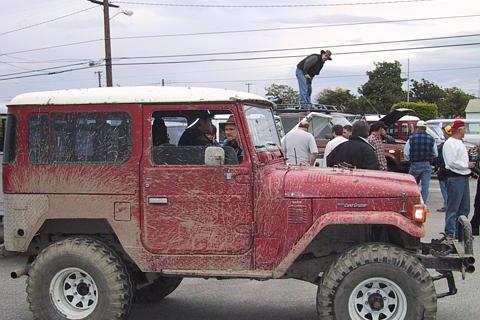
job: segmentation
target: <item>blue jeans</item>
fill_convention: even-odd
[[[409,174],[413,175],[418,183],[421,182],[421,193],[424,203],[426,203],[428,199],[429,189],[429,183],[431,179],[432,168],[430,162],[412,162],[409,170]]]
[[[446,184],[447,188],[448,197],[445,221],[445,233],[450,236],[458,235],[458,218],[462,215],[468,217],[470,209],[469,179],[469,178],[465,176],[453,177],[448,177]]]
[[[296,76],[298,81],[299,87],[299,102],[300,106],[307,106],[311,104],[311,97],[312,91],[311,80],[306,79],[304,74],[302,70],[298,68],[296,70]]]
[[[446,208],[447,206],[448,192],[447,194],[446,180],[439,180],[439,183],[442,196],[443,200],[443,207]]]

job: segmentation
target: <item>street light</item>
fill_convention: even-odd
[[[119,5],[110,4],[108,0],[99,1],[95,0],[88,0],[88,1],[96,4],[103,5],[104,13],[104,26],[105,54],[106,76],[106,83],[107,87],[113,87],[112,72],[111,46],[110,31],[110,24],[109,11],[109,7],[119,8]],[[122,11],[114,15],[112,19],[117,15],[121,13],[129,16],[133,15],[133,11],[128,11],[122,10]]]

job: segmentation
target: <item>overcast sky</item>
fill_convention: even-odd
[[[167,85],[214,87],[246,91],[249,82],[251,92],[264,95],[264,88],[272,83],[287,84],[296,87],[295,66],[305,55],[329,48],[334,54],[313,84],[314,94],[326,88],[344,87],[357,94],[357,88],[367,80],[365,73],[375,67],[372,63],[399,60],[407,78],[407,61],[410,60],[410,77],[418,80],[425,78],[444,87],[458,86],[470,94],[478,95],[480,74],[480,45],[474,45],[443,48],[355,54],[350,52],[446,45],[480,43],[480,16],[464,18],[338,26],[345,24],[472,15],[480,15],[480,0],[430,0],[406,2],[390,0],[382,1],[397,3],[379,4],[380,0],[269,0],[134,0],[130,1],[112,1],[126,11],[134,11],[132,16],[117,14],[122,11],[111,7],[111,30],[113,63],[151,63],[220,58],[249,58],[283,56],[300,56],[298,57],[259,60],[113,66],[113,85],[159,85],[164,78]],[[78,65],[48,70],[57,71],[88,66],[89,61],[101,64],[104,54],[103,32],[103,8],[84,0],[52,0],[14,1],[0,0],[2,10],[0,14],[0,105],[7,103],[15,95],[26,92],[99,86],[96,71],[104,71],[104,67],[97,67],[54,75],[23,78],[1,81],[5,78],[36,74],[22,72],[74,64]],[[114,58],[303,48],[309,49],[228,55],[119,60]],[[119,37],[148,36],[274,28],[296,28],[271,31],[124,39],[114,39]],[[456,36],[478,35],[440,40],[359,46],[364,43]],[[169,4],[224,5],[224,7],[188,7],[149,5],[144,3]],[[299,7],[225,7],[225,5],[245,6],[292,5]],[[36,49],[64,44],[69,46],[41,50]],[[76,46],[70,43],[96,40]],[[62,18],[60,17],[89,8],[91,9]],[[369,3],[378,4],[340,5],[347,3]],[[105,71],[101,82],[105,85]],[[337,26],[321,27],[333,24]]]

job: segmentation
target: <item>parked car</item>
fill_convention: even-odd
[[[459,119],[465,122],[466,126],[466,130],[464,139],[464,142],[467,142],[477,146],[480,145],[480,119]],[[451,125],[457,119],[434,119],[426,121],[427,126],[433,130],[437,132],[441,132],[441,128],[445,127],[447,125]]]
[[[428,209],[422,202],[415,179],[409,175],[369,170],[288,166],[279,147],[279,138],[270,102],[256,95],[218,89],[155,87],[117,87],[28,93],[15,97],[8,105],[3,181],[5,197],[5,249],[28,256],[25,266],[12,272],[13,279],[26,274],[27,299],[34,318],[39,320],[94,319],[126,319],[135,299],[159,301],[171,294],[185,277],[228,279],[297,279],[318,285],[316,307],[321,318],[333,320],[358,319],[408,320],[413,319],[434,320],[437,312],[437,299],[457,293],[453,272],[471,273],[475,269],[470,224],[461,218],[464,234],[462,242],[445,238],[427,243],[421,243]],[[182,126],[181,142],[185,136],[203,137],[202,127],[210,118],[222,115],[233,116],[238,128],[238,140],[243,152],[243,160],[228,161],[228,147],[172,142]],[[448,292],[436,293],[434,281],[447,279]]]

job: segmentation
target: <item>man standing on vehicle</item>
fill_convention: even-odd
[[[383,121],[377,121],[371,125],[370,130],[370,134],[367,139],[370,144],[375,148],[375,152],[379,163],[380,170],[387,171],[387,161],[385,157],[385,152],[384,148],[383,141],[386,135],[386,131],[387,127]]]
[[[343,127],[340,125],[334,125],[332,128],[332,133],[334,138],[327,143],[325,148],[322,167],[326,167],[326,161],[327,157],[331,152],[333,150],[339,145],[349,140],[343,136]]]
[[[469,177],[471,173],[470,169],[475,166],[475,162],[469,162],[468,152],[462,140],[465,134],[465,123],[461,120],[455,120],[451,127],[452,135],[444,144],[442,152],[444,159],[447,172],[447,195],[448,193],[445,223],[445,232],[448,238],[458,237],[458,218],[462,215],[468,217],[470,209]]]
[[[303,120],[299,124],[297,128],[292,130],[284,136],[281,142],[283,151],[286,155],[287,159],[286,158],[287,164],[296,165],[312,165],[316,158],[318,153],[318,149],[314,138],[312,134],[308,132],[309,125],[308,121]]]
[[[296,75],[299,85],[299,103],[302,108],[306,108],[311,105],[312,83],[313,78],[320,73],[320,71],[323,67],[325,62],[328,60],[332,60],[331,55],[332,54],[330,50],[321,50],[320,54],[312,54],[308,56],[301,61],[297,65],[296,71]]]
[[[405,159],[410,161],[410,165],[409,174],[413,175],[418,183],[421,182],[421,193],[424,203],[426,203],[428,199],[429,189],[429,183],[431,179],[432,169],[431,164],[432,160],[438,156],[438,151],[434,138],[426,132],[426,122],[421,120],[416,123],[416,131],[409,139],[405,145],[404,150],[404,155]]]

